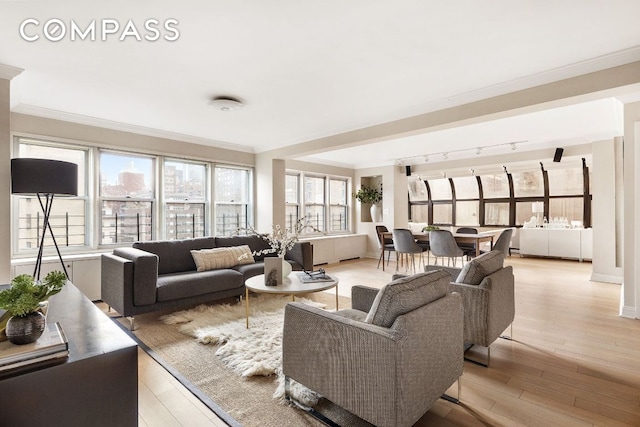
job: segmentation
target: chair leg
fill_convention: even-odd
[[[384,252],[385,251],[382,251],[379,258],[377,266],[377,270],[378,268],[379,270],[380,264],[381,259],[384,264],[384,258],[383,260]]]
[[[446,393],[441,396],[442,399],[446,400],[455,404],[459,404],[461,399],[461,375],[457,380],[457,397],[453,398],[455,397],[450,396]]]
[[[510,336],[504,335],[498,337],[506,340],[513,340],[513,323],[511,323],[510,326]]]

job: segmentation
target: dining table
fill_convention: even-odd
[[[458,233],[452,232],[452,234],[457,243],[474,243],[476,252],[475,256],[479,256],[481,252],[480,249],[480,243],[489,242],[491,249],[493,246],[493,240],[495,235],[500,233],[503,230],[489,230],[480,232],[476,234],[464,233]],[[414,232],[413,235],[417,242],[429,242],[429,232]],[[393,235],[391,231],[379,232],[380,237],[380,241],[386,241],[383,239],[392,239]],[[381,251],[383,260],[384,258],[384,245],[382,245]],[[382,262],[384,272],[384,261],[383,264]]]

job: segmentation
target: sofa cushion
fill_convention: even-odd
[[[397,279],[386,285],[378,292],[365,321],[381,327],[390,327],[398,316],[405,314],[447,295],[451,274],[438,270]]]
[[[266,254],[257,254],[256,252],[264,250],[269,250],[271,247],[267,241],[256,235],[245,235],[241,236],[221,237],[216,237],[216,247],[226,247],[248,245],[251,249],[252,253],[254,253],[254,261],[262,261]]]
[[[159,302],[164,301],[169,301],[201,295],[218,291],[222,291],[242,287],[244,284],[243,276],[238,272],[230,269],[220,269],[200,272],[176,273],[159,276],[157,284],[157,299]]]
[[[132,247],[156,254],[159,258],[158,263],[158,274],[165,274],[189,271],[196,271],[196,266],[190,251],[216,247],[214,236],[201,238],[166,241],[135,242]]]
[[[195,262],[197,271],[204,271],[225,268],[230,268],[237,265],[254,263],[254,260],[251,251],[247,244],[242,246],[238,246],[219,248],[195,250],[191,250],[191,254]]]
[[[455,281],[458,283],[473,285],[479,285],[485,277],[503,268],[504,260],[504,253],[501,251],[490,251],[475,258],[466,264],[460,272]]]

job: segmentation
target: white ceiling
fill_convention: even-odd
[[[0,1],[0,64],[23,68],[23,72],[12,81],[12,111],[27,113],[147,133],[160,133],[173,138],[253,152],[260,152],[439,109],[590,71],[640,60],[640,2],[636,0],[568,0],[561,2],[506,1],[479,2],[474,0],[451,2],[350,0],[316,2],[293,0],[232,2],[215,0],[86,2],[78,0]],[[360,167],[387,164],[429,152],[459,151],[519,141],[518,149],[565,145],[621,135],[620,104],[612,98],[366,146],[316,154],[304,159]],[[57,17],[69,28],[72,20],[84,29],[92,20],[116,19],[123,27],[131,18],[143,37],[145,19],[177,19],[178,41],[117,40],[122,31],[103,40],[73,40],[52,42],[41,36],[36,42],[24,42],[17,29],[26,18],[37,18],[41,25],[27,27],[29,34],[41,34],[45,22]],[[244,102],[245,108],[229,113],[217,111],[208,104],[214,96],[235,96]]]

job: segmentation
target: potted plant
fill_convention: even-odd
[[[371,188],[366,186],[362,186],[356,193],[353,193],[353,197],[360,202],[364,204],[369,204],[372,206],[370,208],[371,218],[373,222],[377,222],[378,218],[378,208],[377,203],[382,200],[382,189]]]
[[[58,293],[66,283],[67,277],[63,272],[53,271],[48,274],[41,283],[29,275],[19,275],[12,280],[9,288],[0,291],[0,308],[5,309],[11,316],[7,321],[5,333],[10,342],[16,344],[27,344],[35,341],[41,336],[45,326],[45,318],[41,311],[41,303],[47,301],[49,297]]]

